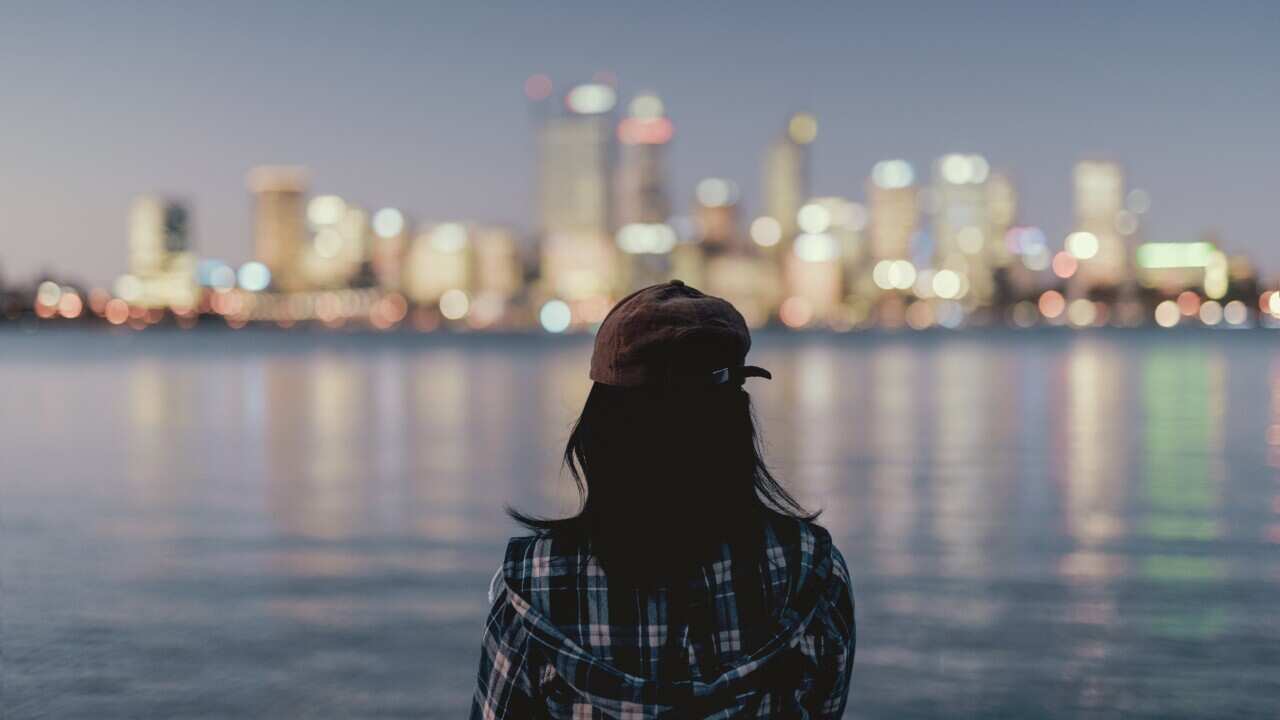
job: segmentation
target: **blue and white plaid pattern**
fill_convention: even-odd
[[[620,586],[612,595],[598,561],[572,540],[543,536],[511,540],[486,627],[472,718],[605,718],[646,720],[659,717],[742,718],[840,718],[845,706],[855,646],[853,603],[847,567],[825,530],[808,522],[779,518],[766,529],[763,557],[735,558],[726,544],[719,560],[702,569],[702,577],[678,594],[667,588],[643,590]]]

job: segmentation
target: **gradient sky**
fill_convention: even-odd
[[[624,96],[649,88],[661,94],[677,129],[669,160],[677,208],[684,209],[698,179],[716,174],[737,180],[755,210],[761,151],[793,109],[810,109],[820,118],[814,170],[814,192],[862,198],[864,179],[875,160],[903,156],[921,168],[946,151],[982,152],[1013,176],[1022,196],[1021,221],[1042,225],[1058,243],[1071,224],[1070,169],[1077,158],[1108,157],[1124,163],[1131,182],[1154,197],[1147,232],[1151,239],[1186,240],[1216,229],[1229,249],[1249,251],[1272,270],[1280,270],[1280,231],[1274,221],[1280,181],[1280,2],[745,3],[521,3],[507,6],[413,2],[0,2],[0,267],[6,279],[24,281],[42,267],[101,284],[125,269],[126,211],[133,194],[155,191],[187,197],[193,205],[198,252],[239,262],[251,256],[246,169],[261,163],[302,164],[312,169],[313,191],[337,193],[370,208],[395,204],[420,219],[476,219],[532,227],[532,133],[521,85],[530,74],[544,71],[562,85],[604,70],[617,73]]]

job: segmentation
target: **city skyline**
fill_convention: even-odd
[[[561,89],[602,70],[615,73],[625,98],[647,89],[659,93],[677,130],[667,153],[674,210],[688,213],[698,180],[724,176],[739,184],[748,216],[761,213],[760,179],[763,151],[795,109],[813,112],[821,125],[813,160],[812,194],[867,200],[863,184],[875,162],[902,156],[922,171],[945,152],[979,152],[1011,176],[1019,191],[1020,221],[1043,226],[1055,248],[1072,228],[1071,173],[1076,160],[1113,159],[1153,198],[1148,240],[1187,241],[1216,230],[1227,245],[1271,268],[1280,260],[1265,209],[1278,159],[1275,140],[1277,52],[1264,44],[1280,13],[1264,5],[1232,5],[1231,18],[1182,3],[1065,9],[991,4],[965,14],[954,8],[811,8],[678,11],[657,6],[627,20],[627,33],[609,27],[623,12],[585,6],[550,9],[412,9],[385,13],[283,4],[256,11],[240,5],[208,17],[208,9],[149,6],[130,10],[64,5],[11,10],[0,36],[17,57],[4,65],[12,159],[0,173],[7,222],[0,243],[0,272],[13,283],[42,269],[103,286],[124,269],[127,209],[135,194],[152,191],[187,201],[196,252],[237,262],[253,257],[251,203],[242,181],[246,167],[275,162],[310,166],[315,190],[340,194],[369,207],[396,206],[425,221],[471,220],[511,225],[529,234],[536,228],[532,124],[521,86],[532,73],[547,73]],[[662,39],[668,51],[654,54],[646,37]],[[155,43],[136,44],[133,33],[149,34]]]

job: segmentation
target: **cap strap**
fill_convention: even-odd
[[[712,371],[711,384],[716,385],[733,384],[741,386],[749,376],[770,379],[773,377],[769,371],[759,367],[743,365],[745,366],[728,367]]]

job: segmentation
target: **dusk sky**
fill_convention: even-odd
[[[810,109],[819,119],[813,174],[815,194],[863,198],[865,177],[876,160],[902,156],[924,171],[944,151],[980,152],[1013,176],[1021,195],[1020,221],[1043,226],[1057,247],[1071,224],[1070,171],[1077,159],[1102,157],[1122,162],[1131,185],[1151,192],[1147,239],[1188,240],[1214,229],[1228,249],[1250,251],[1270,272],[1280,269],[1280,2],[930,3],[523,3],[510,5],[304,2],[0,2],[0,273],[12,283],[47,267],[62,276],[104,285],[126,268],[126,208],[135,193],[158,192],[185,197],[194,209],[196,251],[238,263],[250,258],[250,204],[243,177],[253,165],[283,163],[310,167],[314,192],[336,193],[367,207],[398,206],[420,220],[470,219],[533,227],[533,138],[522,84],[533,72],[550,74],[560,88],[604,70],[617,74],[624,99],[643,89],[660,94],[677,129],[669,157],[675,206],[684,211],[699,178],[723,175],[741,184],[749,213],[756,213],[762,149],[794,109]]]

